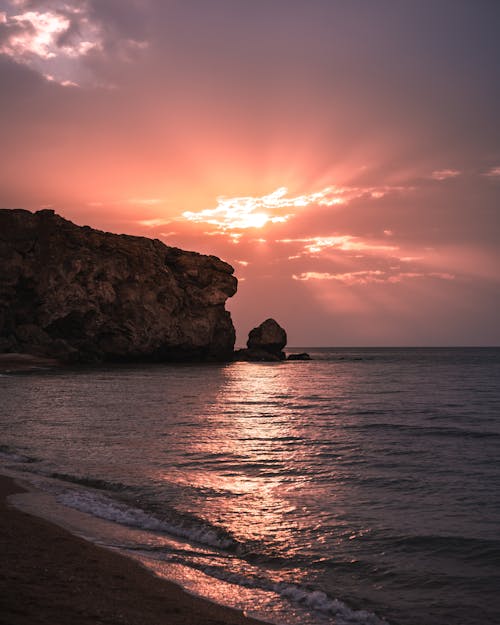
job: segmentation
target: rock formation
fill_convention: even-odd
[[[282,350],[285,346],[287,341],[287,336],[285,330],[273,319],[268,319],[250,331],[247,343],[247,349],[242,349],[235,352],[235,360],[254,361],[277,361],[284,360],[286,356]]]
[[[287,360],[301,360],[299,361],[311,360],[311,356],[307,353],[306,352],[303,352],[299,353],[292,353],[287,356]]]
[[[250,349],[262,349],[268,352],[277,354],[279,355],[286,344],[287,340],[286,331],[273,319],[268,319],[250,331],[246,346]]]
[[[231,266],[217,258],[166,246],[162,242],[141,237],[111,234],[76,225],[47,210],[36,212],[0,209],[0,353],[11,352],[29,353],[77,362],[133,360],[226,360],[232,358],[235,334],[230,315],[224,308],[225,300],[236,292],[237,282]]]

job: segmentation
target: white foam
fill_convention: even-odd
[[[187,526],[172,524],[160,519],[155,516],[140,509],[132,507],[100,494],[73,489],[69,489],[57,495],[56,500],[63,505],[100,518],[125,525],[146,530],[164,532],[210,546],[224,549],[232,546],[232,540],[222,538],[211,528],[200,526]]]
[[[58,503],[90,515],[123,525],[148,531],[161,532],[213,547],[224,549],[235,546],[230,539],[220,537],[214,529],[202,525],[196,526],[188,526],[170,523],[139,508],[133,507],[100,493],[76,488],[66,488],[61,491],[58,485],[51,481],[37,485],[46,491],[52,491]],[[256,574],[242,575],[218,566],[202,567],[205,574],[228,582],[237,586],[270,592],[309,611],[318,613],[334,619],[335,625],[387,625],[387,621],[368,611],[352,609],[339,599],[333,598],[321,591],[308,589],[296,584],[275,581],[263,576],[260,571]],[[11,458],[12,454],[4,454]]]
[[[364,610],[353,610],[340,600],[331,598],[325,592],[314,590],[310,590],[291,584],[285,584],[279,583],[274,585],[274,590],[283,597],[315,611],[334,616],[336,625],[387,625],[387,622],[371,612]]]
[[[258,589],[271,592],[285,600],[301,606],[310,612],[315,612],[335,619],[335,625],[388,625],[386,620],[379,617],[374,613],[364,610],[354,610],[349,607],[341,600],[329,597],[326,593],[318,590],[311,590],[298,585],[282,582],[274,582],[259,575],[243,575],[232,572],[225,572],[223,567],[212,567],[202,569],[206,574],[239,586]]]
[[[102,519],[123,525],[148,531],[161,532],[213,547],[225,549],[234,545],[232,541],[218,536],[215,530],[204,526],[186,526],[170,523],[140,509],[131,506],[100,493],[74,488],[66,488],[61,491],[58,485],[51,481],[38,484],[45,491],[51,491],[59,504]],[[228,582],[236,586],[271,592],[282,600],[293,603],[312,613],[318,613],[334,619],[335,625],[387,625],[386,621],[375,614],[364,610],[353,610],[340,600],[330,597],[322,591],[308,589],[296,584],[274,581],[262,575],[262,571],[246,574],[242,574],[217,566],[208,566],[200,569],[208,576]]]

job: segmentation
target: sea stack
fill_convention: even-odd
[[[286,358],[285,353],[282,351],[286,344],[287,340],[286,332],[274,319],[269,318],[250,331],[247,343],[247,348],[239,350],[235,352],[235,360],[252,361],[280,361]]]
[[[235,333],[230,314],[225,309],[225,301],[237,291],[237,282],[231,266],[214,256],[203,255],[167,246],[157,239],[107,233],[86,226],[80,227],[46,209],[35,213],[19,209],[12,210],[2,209],[0,213],[0,353],[29,353],[72,362],[127,361],[231,360],[233,353]]]

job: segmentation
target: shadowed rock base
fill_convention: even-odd
[[[285,360],[286,356],[283,352],[276,354],[268,352],[262,349],[244,349],[236,350],[234,354],[234,361],[245,361],[250,362],[254,361],[267,362],[277,362]]]
[[[311,356],[307,353],[305,352],[301,352],[303,353],[294,353],[290,354],[287,356],[287,360],[295,360],[302,361],[311,360]]]

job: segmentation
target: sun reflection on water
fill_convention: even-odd
[[[314,367],[314,376],[310,368],[286,363],[234,363],[206,373],[196,392],[191,385],[181,392],[186,401],[182,422],[174,415],[166,415],[169,424],[164,443],[164,461],[152,477],[157,484],[161,483],[165,498],[182,514],[202,520],[234,539],[239,554],[244,556],[257,554],[284,563],[295,556],[318,559],[318,551],[333,549],[337,552],[356,528],[344,516],[346,503],[354,494],[345,478],[348,471],[342,461],[356,462],[357,450],[355,439],[342,433],[342,415],[341,407],[352,403],[354,381],[344,369],[332,376],[331,368]]]
[[[308,481],[307,477],[296,470],[296,465],[305,462],[306,451],[291,412],[292,387],[285,366],[244,363],[236,363],[225,368],[224,373],[225,380],[206,409],[204,432],[189,444],[189,454],[179,471],[165,475],[165,479],[204,492],[203,510],[196,511],[212,521],[230,528],[232,534],[245,545],[254,542],[293,546],[296,542],[292,536],[300,530],[298,518],[307,516],[307,506],[297,509],[294,493]]]

